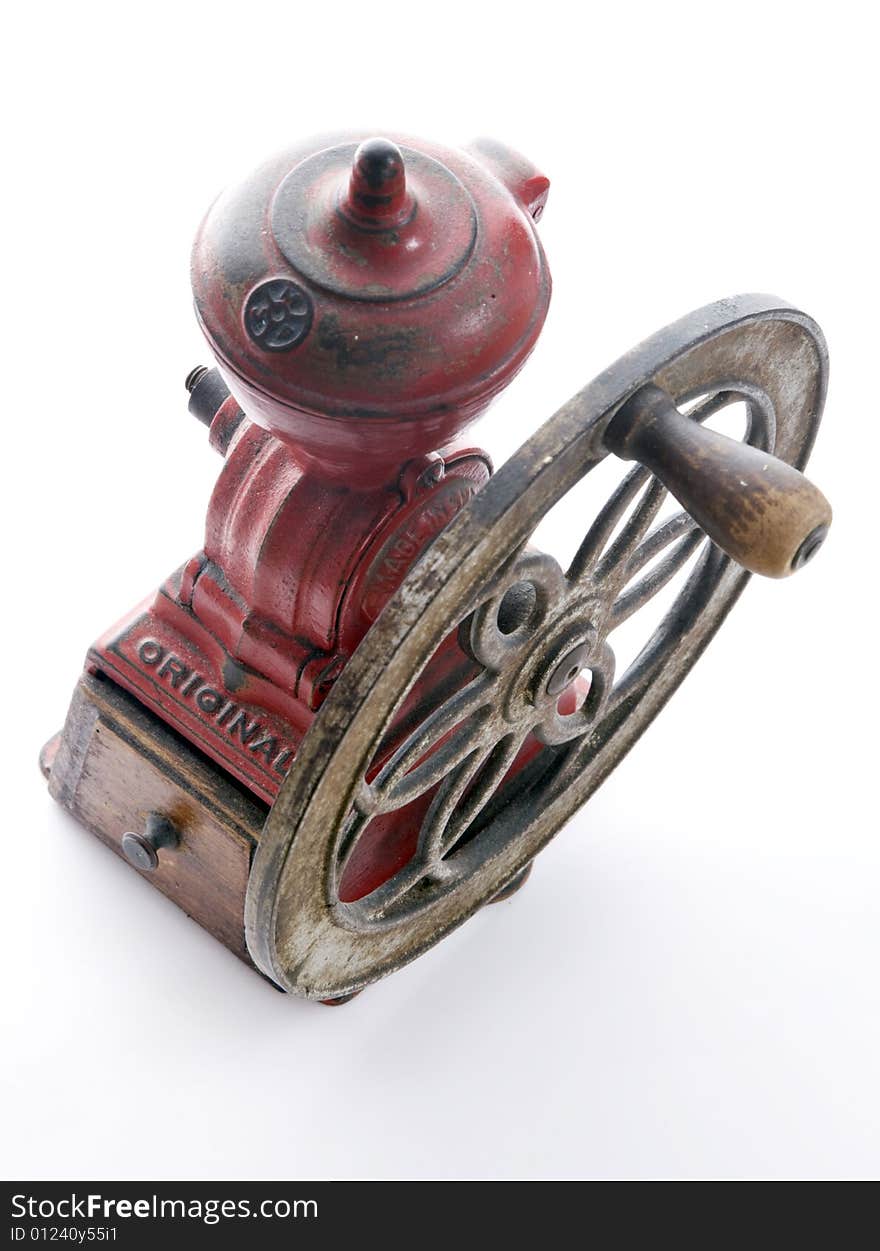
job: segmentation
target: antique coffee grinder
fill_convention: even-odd
[[[826,499],[802,476],[824,404],[828,361],[821,332],[806,315],[772,297],[744,296],[701,309],[642,343],[568,402],[493,476],[488,455],[457,440],[526,362],[547,316],[551,280],[535,226],[547,198],[549,181],[516,152],[484,140],[460,151],[411,139],[342,134],[300,144],[267,162],[213,204],[195,240],[192,268],[196,313],[217,364],[188,375],[189,407],[224,460],[209,508],[204,546],[90,649],[63,731],[43,751],[51,795],[192,917],[281,988],[323,1002],[340,1002],[427,949],[477,910],[520,886],[535,856],[616,765],[690,670],[752,573],[782,577],[802,567],[823,542],[831,517]],[[609,455],[636,462],[596,515],[566,568],[529,542],[544,514]],[[679,576],[680,591],[631,664],[615,668],[615,631]],[[749,413],[741,443],[703,424],[734,402]],[[661,522],[658,514],[670,494],[683,508]]]

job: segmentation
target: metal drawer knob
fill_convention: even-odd
[[[159,864],[158,851],[164,847],[175,847],[179,845],[180,835],[173,823],[168,818],[153,812],[148,815],[143,834],[127,831],[122,835],[122,850],[129,862],[140,871],[154,872]]]

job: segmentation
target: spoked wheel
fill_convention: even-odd
[[[689,671],[743,588],[750,574],[715,544],[724,531],[728,550],[744,549],[773,513],[771,504],[725,522],[724,471],[693,456],[663,474],[655,434],[644,435],[645,459],[665,479],[685,482],[675,493],[692,509],[656,522],[668,488],[642,464],[631,471],[591,523],[568,569],[528,545],[544,515],[608,454],[607,440],[626,456],[630,443],[610,424],[638,394],[662,394],[684,410],[693,429],[728,403],[745,401],[749,415],[746,443],[800,469],[807,459],[823,404],[827,367],[822,334],[808,317],[768,297],[743,297],[708,307],[673,325],[631,352],[560,409],[503,467],[438,537],[407,577],[351,659],[311,729],[269,815],[252,870],[246,907],[251,956],[267,975],[290,991],[314,999],[341,999],[414,958],[507,888],[621,759]],[[415,854],[386,881],[360,898],[346,900],[339,884],[369,823],[410,805],[419,824]],[[414,683],[452,636],[469,657],[472,676],[381,754]],[[688,565],[690,572],[674,602],[632,663],[618,673],[614,655],[614,633]],[[793,566],[822,538],[812,520]],[[743,473],[762,473],[754,455]]]

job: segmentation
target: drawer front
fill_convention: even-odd
[[[244,903],[250,864],[266,809],[120,689],[108,681],[85,675],[76,689],[50,776],[50,793],[87,827],[122,857],[122,837],[128,831],[143,834],[149,813],[157,813],[172,821],[180,836],[179,846],[160,849],[158,866],[152,873],[134,869],[249,964],[244,928]]]

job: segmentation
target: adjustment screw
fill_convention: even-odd
[[[216,414],[222,405],[229,397],[230,393],[217,369],[204,366],[197,366],[190,371],[185,380],[185,386],[190,398],[188,404],[188,411],[205,425],[210,426]]]
[[[129,862],[138,869],[145,872],[154,872],[159,865],[158,850],[164,847],[177,847],[180,842],[180,835],[174,824],[167,818],[157,813],[153,812],[148,815],[143,834],[127,831],[122,836],[122,850]]]
[[[193,368],[188,374],[185,380],[185,388],[191,395],[197,384],[209,373],[209,366],[200,365]]]

